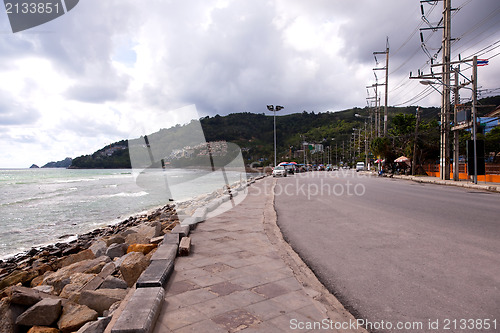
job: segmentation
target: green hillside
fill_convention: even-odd
[[[373,158],[380,156],[390,158],[401,155],[412,156],[413,144],[415,138],[416,106],[400,108],[388,107],[388,137],[384,139],[376,139],[374,127],[370,126],[370,108],[357,108],[336,112],[324,112],[320,113],[306,112],[277,116],[276,123],[278,160],[295,160],[299,162],[303,160],[303,153],[296,151],[301,149],[304,141],[310,144],[322,144],[325,149],[330,151],[331,161],[336,154],[339,160],[342,155],[350,162],[364,159],[365,120],[367,129],[366,136],[371,143],[367,148]],[[264,165],[273,164],[273,114],[270,112],[265,114],[245,113],[236,113],[223,116],[204,117],[199,119],[207,142],[216,141],[226,141],[238,145],[241,149],[246,164],[256,163]],[[93,154],[77,157],[73,161],[71,168],[130,168],[129,141],[122,140],[101,149]],[[418,159],[422,162],[435,162],[439,155],[439,108],[422,108],[417,144],[418,150]],[[147,135],[152,140],[159,140],[169,147],[161,147],[165,150],[199,144],[199,136],[192,137],[188,134],[195,131],[196,121],[189,124],[166,129]],[[500,96],[488,98],[480,101],[483,105],[500,105]],[[308,161],[327,161],[325,154],[311,155],[308,149]],[[470,137],[470,133],[463,131],[461,135],[461,146],[465,151],[465,140]],[[490,136],[486,149],[496,150],[494,136]],[[478,112],[481,116],[494,109],[494,107],[481,107]],[[353,132],[357,132],[355,144],[353,138]],[[363,140],[358,141],[360,132]],[[383,113],[381,119],[383,131]],[[488,135],[481,138],[487,139]]]

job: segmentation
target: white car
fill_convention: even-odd
[[[365,168],[364,162],[358,162],[356,165],[356,172],[361,171],[363,171]]]
[[[287,175],[287,171],[284,166],[280,165],[274,168],[272,172],[273,177],[280,176],[286,177]]]

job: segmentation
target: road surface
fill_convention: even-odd
[[[277,179],[275,203],[279,225],[285,238],[313,270],[320,280],[356,317],[371,323],[373,332],[480,332],[479,326],[491,328],[483,332],[500,332],[500,194],[494,193],[364,175],[351,171],[341,170],[332,172],[316,172],[292,175],[285,178]]]

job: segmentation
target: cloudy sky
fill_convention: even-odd
[[[267,104],[283,104],[285,113],[335,111],[367,105],[366,98],[375,96],[373,90],[365,87],[377,82],[372,68],[385,66],[385,55],[377,55],[378,66],[373,51],[385,51],[388,36],[390,49],[389,72],[389,105],[440,105],[440,95],[430,88],[408,79],[409,72],[420,69],[429,72],[429,57],[438,53],[442,32],[424,31],[426,53],[421,46],[419,28],[428,27],[421,17],[420,1],[414,0],[236,0],[153,0],[143,1],[121,0],[81,0],[73,10],[50,22],[22,32],[12,33],[5,9],[0,10],[0,168],[25,167],[89,153],[120,139],[133,137],[142,130],[165,128],[183,120],[187,111],[197,110],[198,116],[244,112],[265,113]],[[452,58],[477,56],[490,59],[490,65],[478,69],[482,97],[500,94],[500,55],[500,2],[496,0],[453,0],[454,14],[452,20]],[[440,21],[443,2],[424,4],[425,16],[432,25]],[[375,71],[379,83],[385,83],[384,71]],[[470,98],[470,92],[463,90],[463,100]],[[464,76],[471,75],[463,64]]]

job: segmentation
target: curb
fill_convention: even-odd
[[[175,260],[179,251],[179,244],[182,238],[189,236],[190,230],[194,229],[197,224],[205,221],[208,213],[216,210],[219,206],[228,201],[238,194],[238,191],[243,191],[257,180],[263,179],[266,176],[260,176],[255,178],[250,178],[246,185],[230,190],[230,194],[214,199],[204,206],[197,208],[191,217],[186,218],[169,233],[165,235],[163,240],[151,258],[149,266],[142,272],[135,285],[135,289],[131,297],[111,329],[110,333],[148,333],[152,332],[164,301],[165,287],[174,269]]]
[[[458,182],[451,180],[432,179],[421,177],[412,176],[398,175],[394,175],[393,178],[409,180],[420,183],[430,183],[432,184],[443,185],[461,187],[465,188],[482,190],[487,191],[500,193],[500,185],[488,185],[474,184],[466,182]]]

